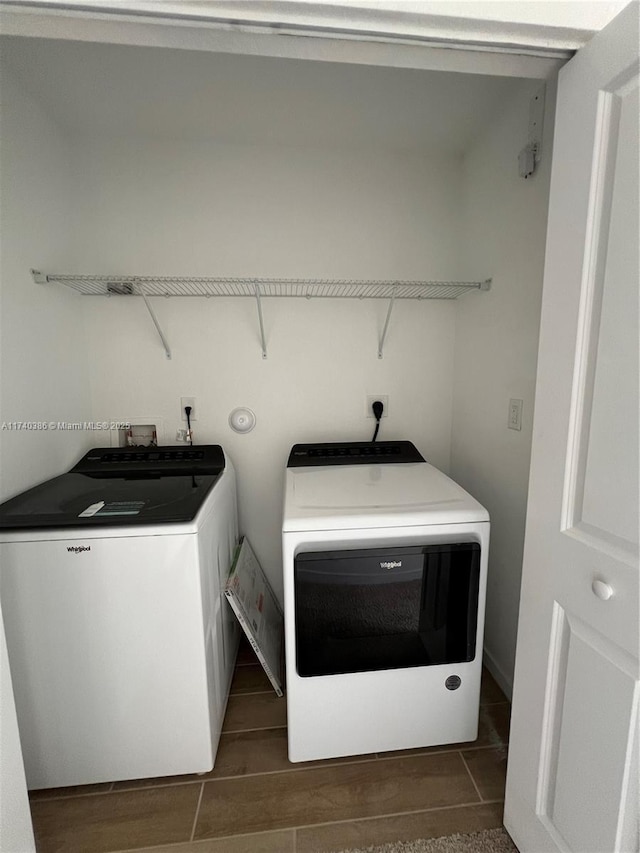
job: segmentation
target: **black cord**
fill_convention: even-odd
[[[380,426],[380,422],[382,415],[384,407],[383,403],[380,401],[376,401],[372,403],[372,410],[377,422],[372,440],[372,442],[375,442],[379,431]]]
[[[185,409],[186,416],[188,428],[189,442],[192,447],[193,444],[191,430],[190,415],[192,408],[191,406],[186,406]]]

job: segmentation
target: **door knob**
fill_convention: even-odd
[[[612,587],[607,583],[598,579],[594,579],[592,583],[592,591],[600,600],[606,601],[612,597],[614,592]]]

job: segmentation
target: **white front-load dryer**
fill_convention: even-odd
[[[487,511],[460,486],[426,461],[409,441],[304,445],[293,446],[286,471],[283,528],[285,636],[289,759],[293,762],[471,741],[477,737],[490,520]]]

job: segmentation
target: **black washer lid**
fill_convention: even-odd
[[[184,523],[192,521],[225,467],[224,452],[219,445],[204,445],[195,447],[93,448],[68,472],[38,485],[0,504],[0,530],[18,530],[56,528],[73,528]]]
[[[385,441],[383,442],[348,442],[305,444],[297,444],[292,447],[287,464],[287,468],[339,465],[406,463],[426,462],[413,443],[406,441]]]
[[[0,531],[77,528],[184,523],[192,521],[219,477],[214,474],[172,474],[167,476],[136,474],[122,471],[120,476],[99,476],[91,474],[66,473],[38,485],[0,505]]]

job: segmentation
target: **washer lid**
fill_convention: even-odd
[[[287,468],[283,530],[317,530],[442,524],[489,521],[488,511],[460,486],[436,468],[425,462],[399,464],[371,465],[360,464],[351,466]]]
[[[129,477],[100,477],[76,473],[67,473],[43,483],[15,497],[0,505],[0,530],[39,530],[49,528],[80,528],[182,523],[192,521],[218,478],[214,475],[183,475],[148,477],[133,474]]]
[[[56,528],[80,528],[173,524],[192,522],[210,492],[224,471],[225,459],[221,446],[207,445],[182,450],[174,447],[122,448],[93,448],[69,472],[42,483],[0,504],[0,530],[38,530]]]

